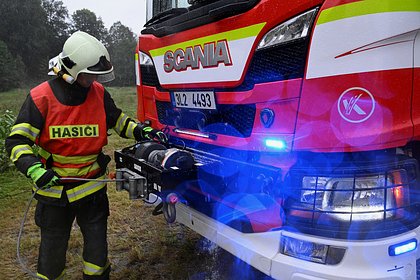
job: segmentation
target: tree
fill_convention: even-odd
[[[58,0],[42,0],[42,6],[45,11],[47,16],[46,27],[48,31],[49,51],[51,57],[54,56],[60,52],[65,41],[68,37],[70,32],[70,21],[68,11],[68,9],[64,6],[62,1]]]
[[[107,40],[108,50],[110,54],[112,65],[113,63],[116,79],[109,85],[120,86],[131,86],[135,84],[134,57],[135,52],[136,48],[136,38],[134,34],[131,29],[125,26],[120,22],[116,22],[111,26]]]
[[[102,17],[97,17],[95,13],[87,9],[82,9],[74,12],[72,16],[73,23],[72,28],[72,32],[78,31],[78,30],[86,32],[95,37],[104,43],[108,33],[101,18]]]
[[[47,16],[41,5],[41,0],[2,0],[0,3],[0,38],[7,46],[13,57],[21,57],[25,65],[26,72],[31,79],[36,79],[45,74],[47,70],[48,56],[48,43],[46,25]]]
[[[85,31],[102,41],[109,50],[116,75],[113,85],[126,85],[130,86],[135,83],[134,60],[134,55],[136,43],[136,38],[129,28],[118,22],[111,27],[110,32],[105,28],[102,19],[87,9],[77,10],[69,19],[69,13],[62,0],[0,0],[0,91],[19,86],[19,81],[25,81],[27,86],[45,80],[48,69],[48,60],[61,52],[63,44],[70,34],[78,30]]]
[[[0,92],[15,88],[19,86],[24,77],[24,66],[22,61],[19,56],[16,58],[11,54],[6,45],[3,41],[0,41]]]

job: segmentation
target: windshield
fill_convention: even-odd
[[[146,17],[146,21],[148,21],[153,17],[165,11],[170,10],[174,8],[186,8],[190,6],[190,4],[188,4],[188,0],[147,0],[146,5],[146,11],[147,9]]]
[[[190,29],[223,19],[232,16],[244,13],[256,5],[260,0],[147,0],[147,21],[141,34],[152,34],[155,36],[160,37]]]

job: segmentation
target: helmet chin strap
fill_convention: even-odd
[[[55,66],[53,66],[52,69],[55,74],[65,80],[67,83],[72,84],[75,82],[75,79],[71,76],[63,71],[64,70],[60,70]]]

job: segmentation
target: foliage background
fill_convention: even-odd
[[[0,116],[0,172],[2,172],[6,170],[10,165],[11,164],[7,156],[5,147],[5,143],[4,141],[7,136],[10,132],[15,119],[15,117],[12,113],[11,111],[7,110],[4,114]]]
[[[23,86],[30,86],[38,83],[47,78],[49,59],[59,54],[66,39],[74,32],[78,30],[87,32],[99,39],[108,48],[117,78],[109,85],[116,86],[130,86],[135,84],[134,61],[134,56],[137,40],[136,36],[130,29],[119,22],[114,23],[108,31],[105,27],[102,19],[93,12],[87,9],[76,10],[71,16],[61,0],[0,0],[0,92]]]

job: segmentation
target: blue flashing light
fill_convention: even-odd
[[[280,150],[285,150],[286,148],[286,144],[284,140],[272,139],[267,139],[265,140],[265,144],[267,147],[274,148]]]
[[[388,250],[390,256],[396,256],[413,251],[417,248],[417,240],[414,238],[407,241],[396,244],[389,247]]]

